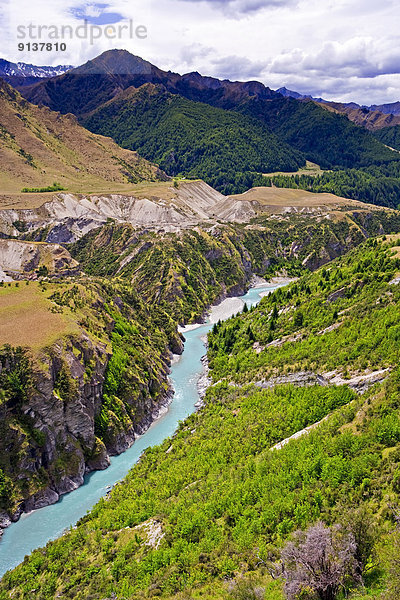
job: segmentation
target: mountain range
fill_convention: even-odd
[[[368,106],[360,105],[354,102],[344,103],[329,101],[322,98],[316,98],[309,95],[304,95],[283,87],[276,90],[284,96],[301,101],[312,101],[317,103],[322,107],[333,112],[346,115],[348,119],[357,125],[365,128],[371,131],[376,132],[388,127],[396,126],[400,124],[400,102]],[[386,140],[386,136],[377,135],[376,137],[382,141]]]
[[[280,94],[258,82],[234,82],[203,76],[196,72],[186,74],[182,76],[176,73],[163,71],[147,61],[124,50],[109,50],[92,60],[60,76],[26,87],[23,91],[24,96],[30,101],[37,104],[41,103],[61,112],[71,112],[82,118],[105,102],[113,98],[122,91],[132,86],[137,88],[146,83],[161,84],[171,93],[180,95],[194,101],[200,101],[222,108],[229,109],[251,96],[267,99],[280,98]]]
[[[324,168],[357,168],[394,161],[399,157],[363,128],[357,126],[336,111],[328,111],[313,101],[299,101],[275,91],[256,81],[234,82],[203,76],[196,72],[183,75],[162,70],[148,62],[123,50],[111,50],[90,61],[61,75],[19,88],[21,92],[31,103],[47,106],[56,112],[75,114],[80,123],[94,132],[110,136],[120,144],[132,150],[138,150],[144,158],[157,162],[172,175],[200,176],[224,193],[242,192],[258,182],[261,173],[276,171],[294,171],[308,159]]]
[[[302,188],[314,191],[327,191],[357,199],[397,207],[398,183],[399,116],[372,111],[365,108],[304,97],[285,88],[275,91],[256,81],[235,82],[203,76],[196,72],[184,75],[162,70],[148,62],[123,50],[110,50],[80,66],[50,78],[43,77],[31,85],[16,86],[30,104],[15,96],[13,102],[35,113],[35,119],[50,118],[58,124],[63,117],[45,111],[44,107],[68,116],[68,123],[73,124],[71,115],[75,115],[74,129],[86,138],[78,147],[85,146],[89,139],[87,130],[108,137],[127,150],[138,152],[142,158],[156,164],[170,176],[201,178],[225,195],[241,193],[256,185],[272,185],[263,173],[295,173],[310,161],[325,169],[325,180],[319,185],[320,175],[302,183]],[[11,171],[12,187],[39,187],[41,172],[32,165],[42,160],[37,153],[38,136],[34,133],[36,142],[21,139],[30,132],[20,127],[16,164],[22,163],[23,167]],[[58,166],[47,171],[45,188],[58,179],[67,190],[77,191],[76,179]],[[153,176],[145,166],[141,173],[124,165],[133,157],[118,160],[127,182]],[[357,182],[362,179],[361,187],[347,170],[373,168],[373,182],[370,175],[357,175]],[[30,65],[20,65],[20,70],[30,76],[39,73]],[[289,176],[282,185],[295,188],[299,183]],[[97,161],[86,162],[83,172],[92,170]],[[58,153],[57,145],[53,139],[45,145]],[[64,156],[63,160],[75,171],[78,166]],[[343,171],[343,176],[329,175],[326,170]],[[65,137],[70,129],[64,119],[62,130]],[[7,130],[8,116],[2,116],[3,127]],[[98,180],[87,191],[99,189]],[[4,165],[13,165],[12,161],[4,161]],[[32,157],[28,161],[24,153]]]
[[[167,91],[164,85],[147,83],[139,88],[129,87],[107,103],[103,104],[81,122],[89,129],[110,137],[123,147],[136,150],[143,156],[155,162],[170,175],[183,174],[188,177],[204,178],[215,187],[226,192],[234,192],[229,186],[247,173],[260,173],[279,170],[288,171],[296,170],[305,164],[304,155],[274,134],[267,125],[256,118],[236,111],[226,110],[191,100]]]
[[[4,59],[0,59],[0,77],[15,87],[29,85],[46,78],[54,77],[63,74],[74,67],[72,65],[42,66],[38,66],[21,62],[13,63]]]
[[[15,87],[29,85],[37,83],[46,78],[53,78],[74,69],[73,65],[39,66],[22,62],[14,63],[0,58],[0,76]],[[354,102],[346,103],[333,102],[319,97],[315,97],[310,94],[303,94],[282,86],[276,90],[276,94],[300,100],[311,100],[322,103],[342,105],[352,109],[364,109],[389,115],[400,115],[400,101],[390,103],[366,105],[361,105]],[[132,61],[127,58],[123,51],[112,50],[113,55],[118,58],[111,65],[105,56],[103,60],[89,61],[74,71],[86,74],[95,74],[102,62],[105,72],[111,68],[110,74],[128,74],[132,69]],[[238,82],[222,81],[212,77],[204,77],[195,71],[182,76],[183,80],[194,82],[196,80],[207,86],[216,90],[223,88],[232,90],[240,86]],[[163,72],[152,65],[147,61],[138,58],[136,63],[137,75],[155,75],[155,82],[161,82]],[[258,82],[253,82],[253,87],[245,83],[240,85],[242,90],[256,91]],[[273,91],[266,87],[264,97],[274,97]],[[262,90],[260,86],[258,93]]]
[[[377,105],[378,104],[374,104],[369,106],[365,105],[361,105],[354,102],[346,103],[336,103],[350,108],[357,109],[365,109],[369,111],[377,111],[384,114],[400,115],[400,101],[395,102]],[[320,97],[314,97],[308,94],[305,95],[295,91],[287,89],[286,87],[282,87],[275,91],[286,97],[291,97],[296,99],[305,100],[310,99],[317,102],[326,103],[334,103],[331,101],[327,100]]]

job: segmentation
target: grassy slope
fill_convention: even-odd
[[[127,196],[132,196],[139,199],[146,198],[154,198],[168,201],[175,200],[176,192],[170,181],[144,181],[137,184],[124,184],[120,187],[117,183],[101,183],[102,187],[97,189],[94,194],[107,196],[113,193],[120,193]],[[0,194],[0,208],[6,210],[13,209],[17,210],[22,209],[37,208],[54,199],[54,193],[26,193],[14,192],[8,193]]]
[[[13,283],[0,288],[0,345],[7,343],[13,346],[28,346],[36,350],[52,344],[56,340],[68,335],[78,334],[79,330],[76,318],[70,311],[64,313],[52,312],[55,307],[53,302],[47,298],[37,282],[30,282],[27,286],[25,281],[17,284]]]
[[[306,162],[306,166],[299,169],[295,172],[290,173],[278,172],[264,173],[265,176],[268,177],[279,175],[309,175],[313,176],[321,175],[322,171],[320,166],[312,162],[307,160]]]
[[[383,361],[395,369],[388,381],[358,399],[344,387],[296,389],[287,385],[264,391],[247,383],[259,375],[250,369],[244,387],[234,387],[223,381],[209,390],[205,407],[182,424],[177,434],[158,448],[149,449],[124,483],[115,489],[108,500],[104,500],[66,536],[33,553],[20,567],[2,579],[0,597],[49,599],[60,593],[65,598],[95,600],[113,595],[130,598],[170,597],[183,590],[176,598],[231,598],[228,580],[247,570],[264,586],[267,600],[282,599],[279,582],[271,582],[264,566],[273,557],[290,532],[319,518],[329,523],[342,520],[344,515],[362,506],[375,515],[379,532],[378,563],[382,569],[385,563],[381,546],[394,524],[390,507],[396,500],[400,455],[398,349],[395,343],[389,344]],[[300,310],[307,316],[300,329],[304,337],[299,346],[333,319],[333,306],[325,303],[327,296],[338,287],[338,277],[352,292],[337,300],[336,309],[350,312],[337,336],[357,326],[360,341],[373,316],[377,328],[391,340],[397,339],[399,287],[387,283],[400,267],[388,246],[371,241],[329,267],[305,278],[263,301],[257,309],[226,323],[211,337],[213,374],[216,379],[224,375],[214,356],[233,356],[232,347],[239,358],[250,326],[260,344],[270,322],[269,308],[290,307],[276,319],[274,337],[294,330],[293,315]],[[269,448],[277,441],[332,412],[332,416],[315,431],[273,452]],[[144,528],[137,526],[153,518],[165,534],[157,548],[150,545]],[[369,573],[364,598],[376,595],[385,584],[380,568]],[[359,368],[359,360],[370,361],[370,346],[356,346],[346,360],[351,370]],[[324,367],[324,348],[330,333],[319,335],[320,344],[312,348]],[[226,349],[227,332],[233,328],[238,331],[237,344]],[[296,354],[292,352],[285,359],[289,367],[299,368]]]
[[[91,133],[81,127],[72,115],[63,116],[44,107],[40,108],[29,103],[3,81],[0,85],[0,166],[1,180],[0,193],[18,193],[24,187],[43,188],[56,181],[69,191],[82,192],[107,190],[112,191],[123,191],[129,187],[129,183],[145,180],[155,180],[163,176],[158,169],[134,153],[120,148],[111,140]]]

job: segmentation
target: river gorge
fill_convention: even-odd
[[[281,286],[283,282],[261,283],[251,288],[243,297],[225,299],[222,303],[212,308],[204,324],[190,325],[183,330],[186,340],[183,355],[174,357],[170,377],[174,393],[173,399],[166,412],[152,424],[150,428],[126,451],[119,455],[112,457],[110,466],[106,470],[92,472],[85,477],[84,484],[73,492],[63,495],[57,503],[22,515],[19,521],[6,529],[0,543],[0,576],[20,563],[24,557],[35,549],[43,546],[50,540],[57,538],[67,529],[72,526],[89,511],[100,498],[110,492],[113,486],[126,476],[131,467],[137,462],[146,448],[160,444],[166,438],[173,435],[179,423],[194,411],[199,400],[198,382],[204,367],[201,360],[205,352],[205,337],[215,321],[228,318],[243,309],[244,303],[249,307],[257,304],[264,295]]]

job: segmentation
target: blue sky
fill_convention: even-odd
[[[1,21],[3,30],[0,55],[8,60],[29,62],[37,64],[81,64],[112,47],[124,48],[162,68],[182,73],[196,70],[205,75],[241,80],[256,79],[275,89],[282,86],[334,100],[367,103],[393,102],[400,99],[400,13],[397,0],[261,0],[118,0],[101,3],[61,0],[50,4],[47,0],[0,0],[0,8],[5,14]],[[85,20],[98,27],[117,26],[132,21],[133,25],[147,27],[147,38],[123,36],[119,39],[95,39],[92,44],[82,39],[67,40],[67,50],[63,52],[17,52],[16,26],[30,23],[54,25],[69,24],[76,27]]]

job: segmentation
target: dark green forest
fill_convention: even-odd
[[[170,175],[201,178],[224,194],[241,193],[256,185],[269,185],[260,174],[277,171],[295,171],[305,164],[306,158],[326,169],[353,169],[341,172],[341,180],[330,179],[332,193],[352,198],[357,194],[360,200],[369,201],[386,206],[396,206],[399,202],[399,157],[376,140],[371,133],[354,125],[346,117],[328,112],[310,101],[305,103],[290,99],[264,100],[251,99],[230,110],[224,110],[168,93],[163,87],[147,84],[138,89],[131,88],[97,109],[82,123],[91,130],[111,137],[123,147],[137,151],[144,157],[155,162]],[[377,164],[379,171],[368,178],[354,169],[358,169]],[[315,191],[311,181],[306,189]]]
[[[386,127],[375,132],[374,131],[374,136],[381,142],[390,147],[395,149],[400,150],[400,125],[396,125],[394,126]]]
[[[386,148],[367,130],[357,126],[349,120],[346,116],[327,111],[311,101],[300,101],[290,98],[268,100],[251,99],[236,109],[244,114],[249,115],[266,124],[279,138],[306,155],[307,159],[320,165],[322,169],[341,168],[358,168],[375,164],[383,164],[399,159],[392,151]]]
[[[155,162],[170,175],[204,179],[219,190],[226,191],[226,184],[233,184],[247,173],[281,170],[292,171],[305,164],[304,156],[281,141],[265,125],[250,117],[189,100],[169,93],[161,86],[146,85],[138,90],[130,89],[97,110],[83,122],[91,131],[112,137],[121,146],[139,152],[142,156]]]

